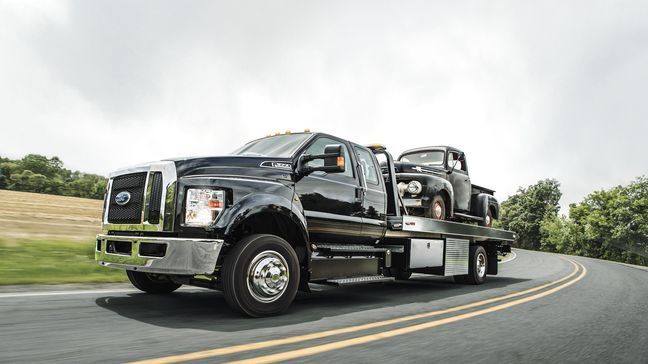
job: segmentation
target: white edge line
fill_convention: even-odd
[[[127,293],[140,292],[135,289],[121,289],[119,290],[94,290],[64,291],[42,292],[36,292],[14,293],[0,293],[0,298],[7,298],[30,297],[48,296],[71,295],[96,294],[115,293]]]
[[[509,263],[510,262],[516,259],[517,258],[517,254],[514,252],[509,253],[513,255],[513,257],[504,261],[499,262],[499,264]]]

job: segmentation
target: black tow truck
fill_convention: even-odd
[[[280,134],[252,141],[227,156],[164,160],[119,170],[110,175],[104,206],[103,233],[97,236],[95,257],[100,265],[126,270],[129,279],[136,288],[149,293],[169,293],[186,284],[222,290],[229,305],[247,315],[256,317],[279,314],[289,307],[298,289],[309,291],[309,283],[347,285],[408,279],[412,273],[452,276],[459,283],[482,284],[487,276],[498,273],[498,253],[508,253],[516,233],[470,223],[440,220],[409,214],[399,189],[395,164],[389,152],[382,146],[365,147],[328,134],[304,132]]]

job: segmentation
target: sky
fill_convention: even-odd
[[[279,131],[308,129],[330,133],[361,144],[383,143],[394,155],[413,147],[442,144],[455,146],[466,152],[472,182],[495,189],[500,200],[543,178],[556,178],[562,184],[562,208],[596,190],[627,183],[648,171],[648,2],[642,1],[234,1],[98,1],[0,0],[0,155],[15,158],[31,153],[60,157],[68,168],[105,175],[120,167],[171,157],[227,154],[248,141]]]

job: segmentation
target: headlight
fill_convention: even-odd
[[[407,192],[413,195],[420,194],[418,193],[422,192],[422,186],[420,182],[416,181],[411,181],[407,186]]]
[[[188,189],[186,195],[185,218],[184,224],[188,226],[204,227],[210,225],[218,216],[224,207],[225,205],[225,194],[223,190],[203,189]]]

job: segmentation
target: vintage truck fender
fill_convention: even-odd
[[[493,218],[498,220],[499,216],[499,204],[496,198],[490,194],[486,193],[479,193],[472,196],[471,207],[472,214],[475,216],[485,217],[488,209],[493,209]]]
[[[414,180],[419,181],[423,186],[422,199],[423,207],[428,209],[435,195],[440,194],[444,199],[446,206],[447,216],[453,216],[454,212],[454,191],[452,185],[448,180],[438,176],[428,174],[416,173],[397,173],[397,182],[406,182]]]

